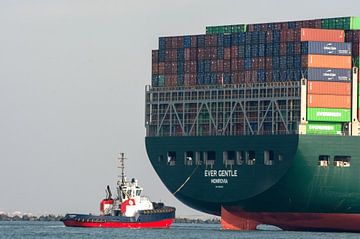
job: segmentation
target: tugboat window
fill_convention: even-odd
[[[176,152],[172,151],[171,151],[167,153],[167,164],[171,166],[175,166],[176,162]]]
[[[337,167],[350,167],[351,165],[351,156],[335,156],[334,159],[334,166]]]
[[[318,163],[320,167],[328,167],[329,165],[330,156],[328,155],[320,155],[319,157],[319,161]]]

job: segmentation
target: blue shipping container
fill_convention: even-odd
[[[165,41],[165,37],[160,37],[159,40],[159,50],[164,49],[165,49],[166,46]]]
[[[240,58],[244,58],[245,56],[245,45],[239,45],[238,48],[238,57]]]
[[[205,84],[204,78],[204,74],[200,74],[202,73],[198,74],[197,75],[197,83],[198,85],[202,85]]]
[[[252,32],[246,32],[245,35],[245,44],[250,44],[248,45],[252,44]]]
[[[224,45],[223,43],[224,47],[231,47],[231,35],[224,35]]]
[[[231,75],[229,73],[225,73],[223,77],[223,83],[226,84],[230,84],[231,82]]]
[[[245,58],[244,63],[245,70],[250,70],[252,67],[252,58]]]
[[[266,41],[266,32],[262,31],[260,32],[259,33],[259,37],[258,35],[259,40],[257,41],[261,44],[264,44]]]
[[[205,35],[198,35],[197,38],[197,45],[199,48],[204,47],[205,47]]]
[[[217,50],[217,59],[224,59],[224,48],[222,47],[218,47]]]
[[[158,75],[152,75],[152,86],[158,86],[159,78],[158,80]]]
[[[250,45],[245,45],[245,57],[248,58],[252,56],[252,46]]]
[[[220,47],[224,46],[224,35],[223,34],[219,34],[217,38],[217,43],[218,47]]]
[[[273,46],[273,56],[279,56],[280,54],[280,44],[278,43],[274,43]]]
[[[254,44],[256,45],[251,45],[251,56],[254,57],[258,57],[259,55],[259,45],[258,45]]]
[[[214,85],[215,83],[216,85],[216,77],[217,77],[216,73],[211,73],[210,76],[210,84]]]
[[[265,57],[265,44],[259,44],[258,49],[259,47],[258,52],[259,50],[258,55],[260,57]]]
[[[184,36],[184,45],[183,43],[184,48],[190,48],[191,46],[191,36]]]
[[[198,60],[197,63],[197,71],[200,73],[204,73],[205,69],[204,68],[204,60]]]
[[[184,51],[185,53],[184,48],[180,48],[178,49],[177,50],[177,57],[178,61],[184,61]]]
[[[342,69],[336,69],[316,68],[309,68],[302,71],[305,72],[305,78],[309,80],[316,81],[351,81],[351,78],[352,70]]]
[[[273,45],[271,44],[266,44],[265,51],[266,56],[269,57],[273,56]]]
[[[263,70],[258,70],[257,73],[257,77],[259,82],[265,82],[265,71]]]
[[[280,31],[278,30],[273,30],[272,33],[272,42],[275,43],[280,43]]]
[[[177,77],[177,85],[182,86],[184,85],[184,75],[183,74],[179,74]]]
[[[211,70],[211,61],[209,60],[204,60],[204,71],[205,73],[209,73]]]
[[[245,44],[245,34],[247,33],[241,32],[236,34],[238,34],[238,45],[242,45]]]
[[[302,42],[301,46],[301,50],[302,54],[311,54],[332,55],[342,55],[351,56],[351,51],[352,47],[351,43],[347,43],[327,42]]]

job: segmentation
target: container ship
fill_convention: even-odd
[[[255,230],[259,224],[270,224],[285,230],[339,231],[360,231],[360,143],[359,130],[360,106],[358,69],[359,65],[360,17],[338,17],[334,18],[297,21],[217,26],[207,26],[205,34],[159,37],[159,48],[152,51],[152,84],[145,86],[145,124],[146,132],[145,143],[148,156],[156,172],[171,193],[183,203],[202,212],[221,216],[222,229],[239,230]]]

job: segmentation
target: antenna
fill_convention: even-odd
[[[121,175],[119,175],[119,177],[121,180],[121,184],[124,184],[125,182],[125,167],[124,162],[126,158],[125,159],[125,154],[123,153],[119,153],[118,156],[119,164],[118,169],[119,167],[121,171]]]

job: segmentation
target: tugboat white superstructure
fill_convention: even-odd
[[[124,153],[120,153],[119,157],[121,173],[119,180],[117,182],[117,196],[112,199],[112,194],[109,186],[107,186],[106,193],[106,198],[101,201],[100,206],[100,215],[74,214],[67,214],[62,220],[65,226],[76,227],[101,227],[124,228],[169,228],[175,217],[175,208],[171,207],[167,207],[162,203],[151,202],[147,197],[142,196],[143,188],[139,186],[137,180],[133,178],[130,182],[126,180],[124,169],[124,163],[125,157]]]

